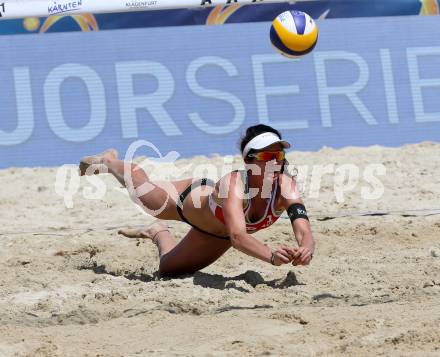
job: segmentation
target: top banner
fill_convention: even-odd
[[[120,12],[126,12],[144,10],[155,10],[206,7],[220,5],[262,3],[260,2],[271,3],[284,2],[281,0],[148,0],[144,1],[116,0],[97,1],[95,0],[66,0],[62,1],[44,0],[33,0],[31,1],[6,1],[0,4],[0,13],[2,18],[21,18],[34,16],[40,17],[63,14],[105,13]]]
[[[21,2],[15,1],[11,2],[0,0],[0,35],[15,34],[81,31],[85,32],[102,30],[189,25],[217,25],[229,23],[258,22],[272,21],[277,15],[284,11],[294,9],[304,11],[315,19],[361,17],[395,16],[416,15],[439,15],[439,7],[438,0],[372,0],[368,1],[352,0],[315,0],[283,2],[276,0],[155,0],[140,1],[136,0],[115,0],[99,1],[85,0],[49,1],[36,0]]]

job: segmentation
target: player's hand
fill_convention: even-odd
[[[310,248],[306,247],[298,247],[295,255],[293,258],[292,264],[295,266],[304,265],[309,265],[313,257],[313,252]]]
[[[277,249],[273,252],[274,256],[274,265],[279,266],[283,264],[287,264],[293,261],[297,248],[294,248],[283,245]]]

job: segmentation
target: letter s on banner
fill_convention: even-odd
[[[226,125],[220,126],[211,125],[202,119],[199,113],[190,113],[189,117],[196,127],[209,134],[227,134],[235,131],[244,123],[245,117],[245,108],[240,99],[231,93],[226,92],[215,89],[210,89],[202,87],[198,82],[196,76],[198,70],[204,66],[209,65],[213,65],[221,67],[230,77],[237,76],[238,74],[237,68],[228,60],[224,58],[216,56],[204,56],[196,59],[190,63],[186,73],[186,80],[191,91],[201,97],[221,100],[227,102],[233,107],[235,114],[233,120]]]

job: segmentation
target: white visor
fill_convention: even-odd
[[[243,159],[248,155],[249,151],[253,149],[258,150],[265,148],[275,143],[281,143],[282,147],[286,149],[291,147],[290,143],[284,140],[282,140],[275,134],[271,132],[266,132],[258,135],[248,142],[243,150]]]

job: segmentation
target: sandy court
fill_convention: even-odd
[[[81,177],[79,190],[72,198],[72,207],[68,208],[55,190],[56,168],[12,168],[0,171],[0,356],[245,356],[266,355],[289,356],[373,356],[440,356],[440,191],[440,144],[427,142],[397,148],[370,147],[366,148],[325,149],[311,153],[293,152],[287,158],[298,167],[309,168],[302,185],[317,245],[315,257],[310,267],[274,267],[231,249],[213,265],[194,275],[173,279],[161,279],[156,272],[158,261],[156,249],[150,241],[130,240],[117,235],[118,227],[136,226],[153,220],[140,214],[120,188],[116,181],[107,175],[99,177],[107,186],[103,199],[91,200],[84,197],[82,190],[93,185]],[[311,197],[311,166],[330,164],[337,168],[345,164],[355,164],[363,173],[369,164],[383,164],[387,174],[378,176],[385,189],[381,199],[362,200],[361,187],[371,187],[363,179],[350,191],[337,199],[334,188],[335,175],[324,175],[318,197]],[[271,247],[294,242],[289,220],[281,219],[273,226],[255,235]],[[410,215],[352,216],[325,219],[345,212],[394,211],[413,209]],[[185,168],[209,161],[202,156],[178,161],[176,167]],[[179,240],[189,228],[183,223],[171,222],[172,231]],[[173,177],[175,166],[163,164],[161,172]],[[214,157],[208,163],[221,167],[224,158]]]

